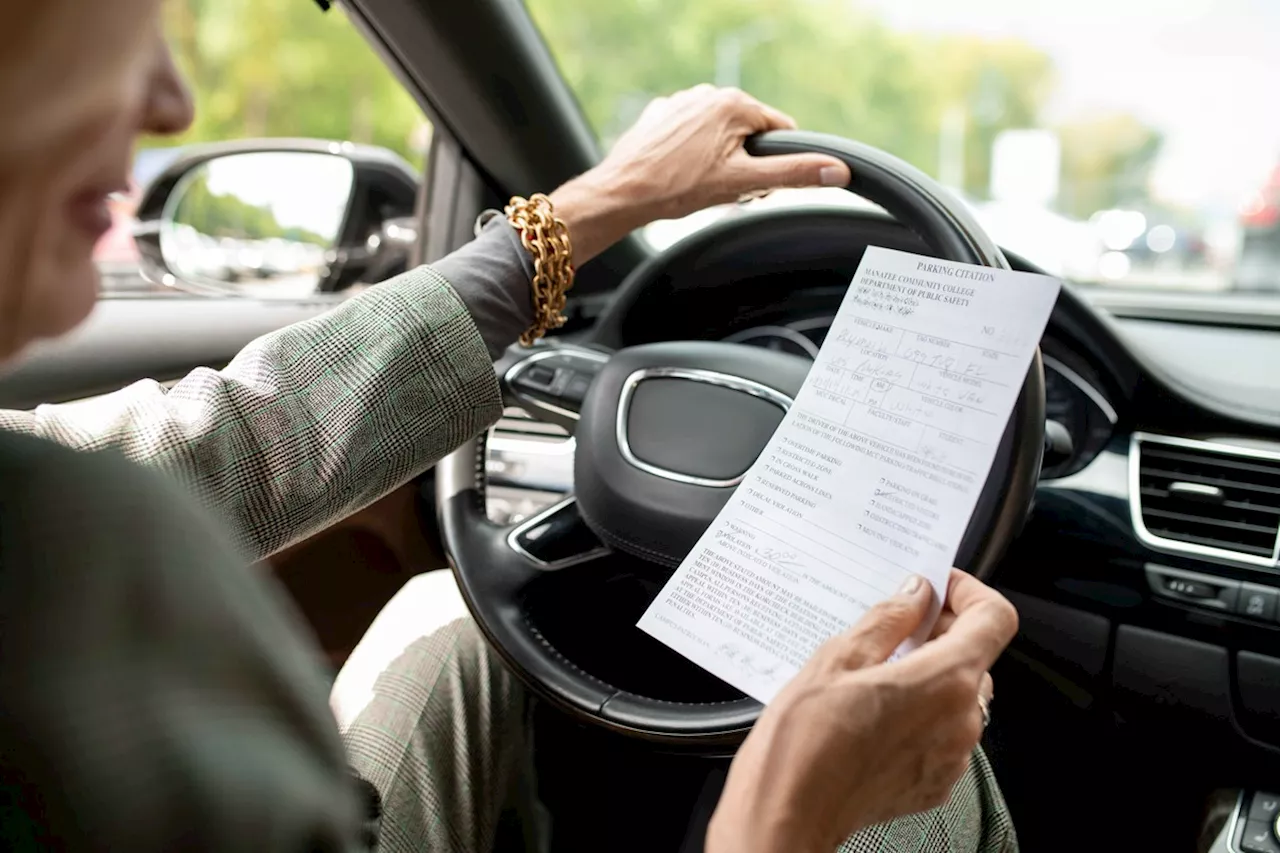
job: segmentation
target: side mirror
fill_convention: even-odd
[[[419,237],[419,228],[417,223],[411,216],[385,220],[377,233],[370,236],[366,244],[366,249],[369,254],[369,263],[364,275],[365,280],[376,283],[397,275],[407,270]]]
[[[384,149],[308,140],[266,140],[215,144],[192,149],[153,181],[140,203],[135,237],[141,254],[143,275],[156,283],[201,295],[296,299],[339,290],[359,281],[381,282],[387,269],[396,267],[377,249],[390,222],[411,222],[418,189],[418,175],[397,155]],[[403,252],[398,265],[402,269],[408,255]]]

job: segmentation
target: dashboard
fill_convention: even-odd
[[[1128,730],[1152,736],[1156,755],[1176,738],[1179,759],[1220,778],[1240,779],[1242,761],[1280,777],[1280,377],[1280,333],[1149,321],[1119,322],[1095,309],[1070,285],[1064,287],[1041,342],[1046,384],[1046,413],[1070,438],[1070,452],[1043,469],[1031,512],[993,580],[1018,607],[1023,621],[1017,647],[1095,707],[1137,726]],[[631,274],[578,341],[607,350],[674,339],[727,341],[814,358],[868,245],[932,255],[927,245],[894,221],[862,211],[802,208],[724,220],[663,251]],[[539,487],[559,493],[573,487],[567,464],[562,478],[544,477]],[[521,460],[511,453],[490,463],[507,472],[519,470]],[[1014,269],[1039,271],[1014,255],[1007,255]]]
[[[1044,466],[1026,521],[991,580],[1019,609],[1019,636],[993,672],[1010,745],[999,757],[997,772],[1015,774],[1005,791],[1015,814],[1040,814],[1042,826],[1060,828],[1063,804],[1088,793],[1081,823],[1091,837],[1067,847],[1029,843],[1037,849],[1085,849],[1096,845],[1096,828],[1157,814],[1159,820],[1136,823],[1135,848],[1185,849],[1208,788],[1276,789],[1280,778],[1280,372],[1280,331],[1150,320],[1118,320],[1093,308],[1070,283],[1065,283],[1041,341],[1047,421],[1068,438],[1069,450]],[[725,341],[814,359],[868,245],[927,255],[930,247],[897,222],[861,210],[796,208],[724,220],[666,249],[632,272],[574,343],[610,350],[666,341]],[[542,427],[512,411],[489,441],[489,500],[499,521],[537,511],[520,501],[556,501],[573,488],[573,437],[536,433]],[[1013,268],[1038,273],[1034,266],[1006,252]],[[1236,848],[1245,824],[1237,820]]]

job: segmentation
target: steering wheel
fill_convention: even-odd
[[[574,495],[523,523],[501,527],[485,514],[485,439],[470,440],[439,464],[436,475],[437,507],[444,546],[466,603],[487,640],[533,692],[582,721],[663,744],[702,747],[732,746],[748,733],[762,706],[741,694],[726,701],[675,702],[624,689],[570,659],[531,615],[530,601],[540,580],[569,566],[578,574],[616,566],[668,576],[695,544],[764,447],[805,378],[810,362],[799,357],[738,344],[691,341],[648,344],[609,352],[589,345],[547,344],[511,352],[497,366],[504,397],[536,418],[556,423],[574,434]],[[846,161],[853,176],[848,190],[876,203],[918,234],[941,259],[1008,269],[1000,250],[958,202],[925,174],[882,151],[843,138],[800,131],[778,131],[748,139],[748,152],[761,156],[817,151]],[[1037,350],[958,554],[957,566],[982,577],[990,573],[1026,517],[1039,474],[1045,417],[1043,371]],[[620,310],[656,270],[646,264],[624,287],[611,310]]]

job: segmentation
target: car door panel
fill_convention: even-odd
[[[212,299],[177,297],[101,299],[88,321],[68,336],[36,345],[13,367],[0,376],[0,408],[27,409],[47,402],[64,402],[112,392],[140,379],[174,380],[201,366],[220,368],[229,362],[247,343],[273,330],[323,313],[341,301],[341,297],[318,297],[300,301],[262,301],[242,299]]]
[[[140,379],[177,380],[197,367],[220,367],[230,362],[247,343],[268,332],[321,314],[342,301],[343,295],[294,301],[171,297],[103,299],[88,322],[72,334],[34,348],[14,369],[0,378],[0,408],[30,408],[42,403],[71,401],[114,391]],[[269,567],[299,605],[332,665],[339,667],[381,607],[414,572],[445,565],[438,544],[419,520],[417,490],[411,483],[314,536],[268,558]]]

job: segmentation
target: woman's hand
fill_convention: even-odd
[[[702,85],[651,102],[634,126],[621,136],[602,164],[550,194],[557,213],[567,224],[573,244],[575,264],[580,265],[632,230],[657,219],[676,218],[713,205],[731,202],[748,193],[782,187],[845,186],[852,180],[848,166],[838,159],[814,153],[754,158],[743,149],[745,138],[762,131],[795,128],[794,120],[738,90]]]
[[[932,593],[928,584],[915,577],[894,597],[876,606],[852,629],[827,643],[766,709],[738,753],[707,835],[707,853],[832,852],[849,833],[873,824],[940,805],[964,771],[984,728],[978,694],[990,699],[991,681],[987,671],[1017,631],[1017,612],[1001,595],[967,574],[953,570],[941,632],[899,662],[884,661],[917,628],[929,610]]]

